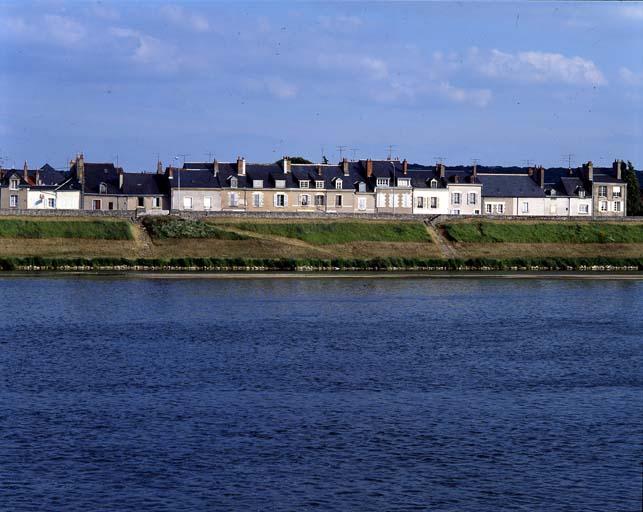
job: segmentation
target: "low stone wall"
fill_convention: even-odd
[[[245,219],[249,218],[262,219],[334,219],[385,220],[401,220],[428,221],[436,217],[429,215],[396,214],[384,213],[357,213],[313,212],[244,212],[222,211],[203,212],[199,211],[172,210],[170,214],[189,219],[220,218],[232,218]]]
[[[135,211],[101,210],[74,210],[40,209],[0,209],[0,216],[16,216],[39,217],[105,217],[128,218],[133,219],[137,216]]]

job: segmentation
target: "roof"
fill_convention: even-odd
[[[161,195],[166,194],[168,189],[167,184],[167,179],[165,175],[153,173],[124,173],[123,178],[123,184],[122,193],[130,195]]]
[[[486,197],[544,197],[545,193],[529,175],[507,175],[485,174],[479,174],[478,177],[483,186],[483,195]]]

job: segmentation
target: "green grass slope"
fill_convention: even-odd
[[[69,220],[11,219],[0,219],[0,238],[16,238],[31,239],[54,238],[89,239],[118,240],[133,240],[130,222],[118,220],[91,220],[87,221]]]

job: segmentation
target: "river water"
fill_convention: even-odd
[[[152,279],[129,277],[0,277],[0,510],[95,510],[405,510],[470,511],[501,510],[640,511],[643,422],[643,281],[448,279]]]

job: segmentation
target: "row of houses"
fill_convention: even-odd
[[[578,168],[544,168],[465,166],[448,167],[441,163],[431,166],[409,163],[405,160],[343,160],[337,164],[294,164],[287,157],[275,164],[253,164],[240,157],[234,162],[211,162],[185,163],[182,168],[164,167],[158,161],[156,173],[129,173],[111,163],[88,163],[80,153],[65,172],[46,165],[38,169],[4,169],[0,169],[0,209],[64,209],[137,211],[143,213],[164,213],[171,211],[217,212],[316,212],[378,214],[533,216],[591,217],[596,216],[625,216],[627,211],[627,185],[622,176],[625,164],[617,159],[610,168],[595,168],[591,161]]]

